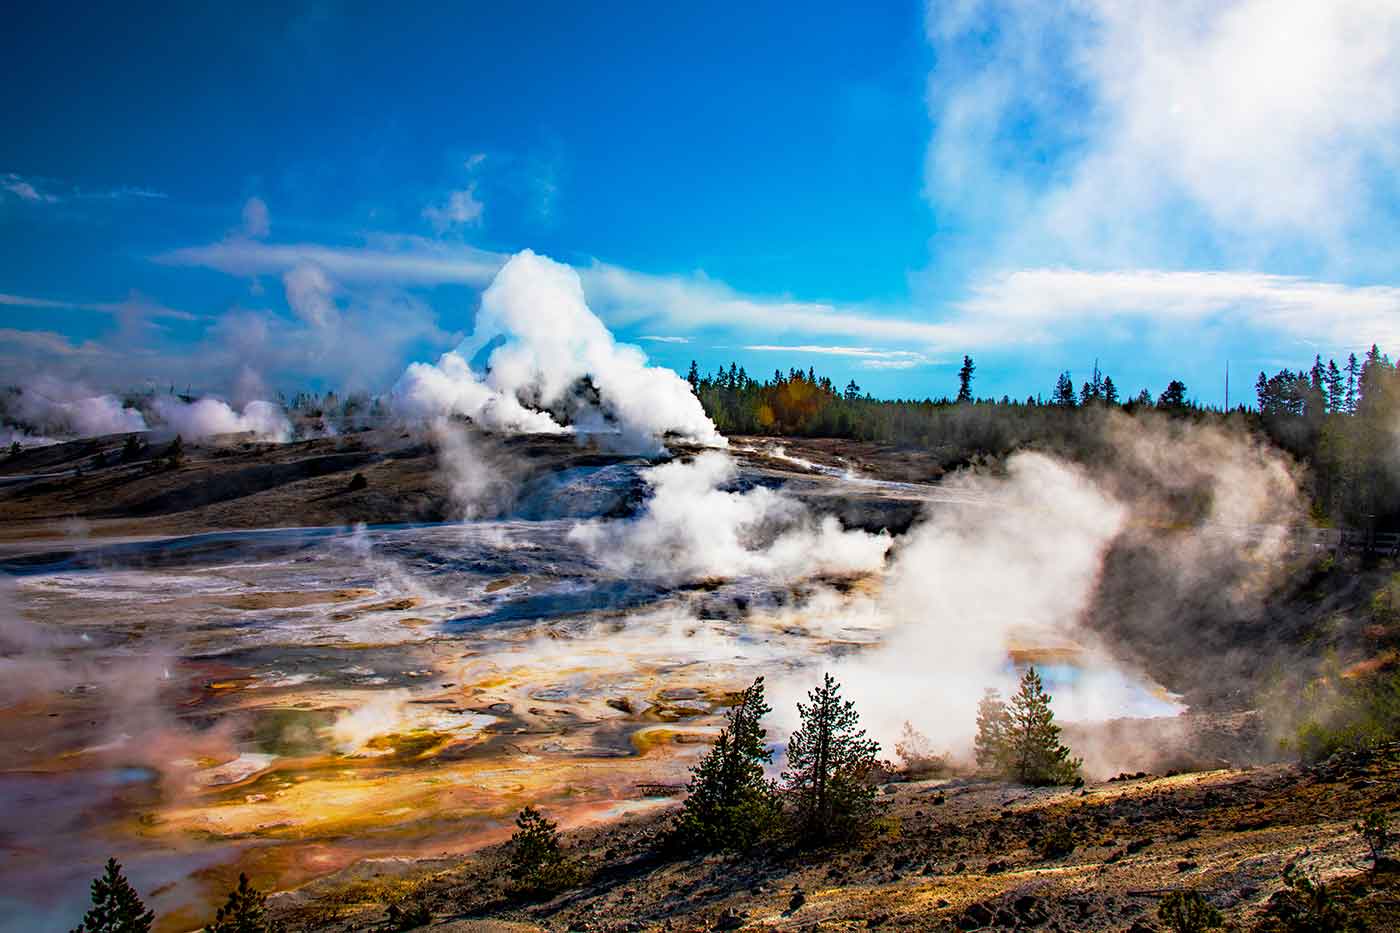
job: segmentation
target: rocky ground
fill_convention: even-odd
[[[167,461],[168,441],[152,442],[134,459],[122,456],[127,434],[79,440],[0,455],[0,543],[30,549],[36,541],[194,534],[218,530],[446,521],[463,517],[453,498],[453,463],[471,457],[470,469],[500,487],[500,511],[510,512],[513,497],[539,478],[571,469],[645,460],[564,435],[499,436],[471,435],[470,454],[443,451],[431,436],[387,429],[280,444],[258,443],[232,435],[184,445],[178,465]],[[792,485],[793,491],[852,526],[903,531],[923,507],[919,498],[873,489],[860,497],[821,470],[841,465],[835,441],[786,440],[785,447],[812,459],[805,464],[772,455],[773,439],[737,438],[733,454],[761,481]],[[937,479],[926,455],[866,444],[853,447],[864,475],[903,481]],[[677,446],[675,455],[692,456],[697,451]]]
[[[103,537],[191,534],[214,530],[447,520],[453,518],[450,479],[441,469],[436,448],[425,438],[388,429],[284,444],[265,444],[229,437],[184,444],[184,454],[178,466],[166,461],[167,443],[154,443],[132,460],[122,457],[125,434],[29,449],[0,459],[1,541],[27,542],[61,535]],[[617,460],[564,439],[523,437],[492,444],[484,454],[520,463],[520,480],[540,472]]]
[[[1400,745],[1366,758],[1340,758],[1310,769],[1290,764],[1167,775],[1134,775],[1082,788],[1033,789],[979,781],[910,782],[885,786],[878,829],[856,845],[809,853],[781,847],[748,855],[670,858],[660,854],[656,840],[668,817],[665,812],[568,834],[568,848],[592,879],[548,901],[514,899],[503,875],[504,846],[453,863],[372,863],[275,899],[278,912],[295,932],[389,929],[383,920],[388,903],[422,903],[431,910],[434,931],[533,931],[849,930],[864,929],[1110,931],[1164,930],[1156,911],[1163,895],[1179,888],[1199,891],[1241,930],[1272,930],[1283,867],[1292,860],[1325,882],[1333,899],[1371,931],[1400,930],[1400,872],[1392,861],[1373,869],[1354,824],[1363,813],[1379,810],[1400,817]]]

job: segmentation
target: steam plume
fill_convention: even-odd
[[[901,541],[878,595],[817,610],[871,619],[880,631],[869,649],[827,664],[848,686],[871,730],[889,749],[906,719],[941,747],[962,753],[970,747],[977,702],[984,687],[1014,688],[1010,651],[1060,646],[1073,660],[1050,663],[1057,712],[1068,719],[1095,720],[1171,712],[1173,704],[1145,689],[1143,668],[1182,674],[1174,682],[1188,682],[1191,666],[1227,677],[1218,659],[1201,658],[1201,641],[1185,618],[1198,605],[1237,614],[1262,601],[1286,542],[1286,523],[1303,514],[1287,459],[1244,436],[1213,427],[1113,417],[1104,424],[1105,462],[1090,469],[1041,453],[1019,452],[1007,461],[1004,475],[969,470],[944,483],[986,505],[938,505]],[[782,714],[804,691],[811,676],[776,684],[774,707]],[[1119,761],[1147,758],[1147,749],[1117,749]],[[1097,749],[1097,762],[1116,761],[1109,750]],[[1238,528],[1250,529],[1247,539],[1232,536]]]
[[[43,385],[38,387],[27,388],[19,394],[16,404],[19,417],[39,433],[66,436],[92,437],[110,434],[143,431],[148,427],[141,413],[134,408],[124,407],[121,401],[112,395],[87,396],[66,392],[58,387]]]
[[[411,363],[392,392],[397,410],[420,417],[460,414],[489,429],[513,432],[565,432],[556,416],[568,415],[578,429],[593,432],[615,432],[625,445],[655,448],[668,433],[702,445],[726,445],[685,381],[668,369],[650,366],[638,348],[618,344],[601,320],[587,306],[578,274],[571,268],[526,250],[505,263],[483,295],[473,335],[433,364]],[[472,360],[489,349],[483,377],[471,368]]]
[[[249,401],[240,413],[235,411],[225,402],[212,398],[203,398],[191,403],[168,397],[159,397],[154,403],[155,412],[168,428],[188,439],[196,439],[218,434],[251,432],[259,440],[282,443],[289,439],[292,431],[290,423],[280,407],[274,403],[265,401]]]
[[[888,535],[844,530],[834,516],[817,519],[798,499],[762,486],[739,492],[723,488],[737,477],[737,466],[728,454],[708,450],[689,462],[672,462],[651,468],[643,475],[652,493],[643,514],[635,520],[581,524],[570,535],[586,546],[603,566],[616,573],[642,573],[662,579],[701,579],[752,575],[778,579],[797,579],[808,576],[865,574],[880,569],[892,541]]]

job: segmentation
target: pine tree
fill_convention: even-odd
[[[764,776],[764,764],[773,760],[761,721],[771,710],[765,700],[763,678],[759,677],[741,695],[738,702],[727,711],[727,725],[705,757],[692,769],[688,795],[672,832],[672,840],[677,845],[691,850],[744,849],[757,844],[772,832],[780,815],[780,805],[775,787]]]
[[[699,391],[700,378],[697,361],[691,360],[690,367],[687,376],[687,381],[690,385],[694,393]]]
[[[269,918],[266,904],[267,896],[253,887],[245,874],[240,873],[238,887],[229,894],[227,902],[217,910],[214,923],[205,928],[204,933],[281,933],[281,924],[274,924]]]
[[[1119,401],[1119,394],[1117,388],[1110,377],[1105,376],[1103,382],[1103,397],[1106,404],[1110,406],[1118,405]]]
[[[972,402],[971,385],[975,366],[970,356],[965,355],[962,366],[959,371],[959,389],[956,400],[958,402]]]
[[[1345,396],[1346,411],[1350,414],[1355,414],[1357,410],[1357,395],[1360,371],[1360,367],[1355,353],[1350,353],[1346,369],[1347,377],[1346,381]]]
[[[115,858],[108,858],[103,876],[93,880],[91,887],[92,908],[85,913],[82,922],[72,933],[149,933],[154,920],[154,912],[146,910],[137,893],[124,876],[120,865]]]
[[[1345,386],[1341,371],[1337,365],[1335,359],[1330,359],[1328,364],[1325,382],[1328,400],[1328,407],[1331,412],[1336,413],[1345,412]]]
[[[556,823],[547,819],[541,812],[530,806],[525,806],[516,817],[517,830],[510,839],[512,846],[508,874],[522,890],[531,893],[547,893],[568,887],[574,880],[574,873],[561,846]]]
[[[978,731],[975,741],[975,756],[979,769],[989,774],[1004,775],[1008,767],[1008,751],[1007,744],[1009,721],[1006,705],[995,688],[988,688],[979,704],[977,718]]]
[[[1134,400],[1137,407],[1148,408],[1152,407],[1152,398],[1148,388],[1143,388],[1138,394]]]
[[[1376,414],[1384,409],[1384,397],[1387,393],[1393,368],[1388,356],[1382,353],[1374,342],[1361,365],[1358,385],[1357,411],[1365,415]]]
[[[1186,407],[1186,399],[1187,387],[1181,380],[1171,380],[1157,400],[1157,407],[1163,409],[1171,411],[1180,411]]]
[[[797,704],[801,727],[790,737],[787,754],[789,770],[783,774],[786,789],[795,803],[800,833],[809,841],[820,842],[849,837],[860,831],[873,812],[875,795],[873,777],[879,745],[859,728],[859,717],[853,702],[841,698],[839,685],[830,674],[825,674],[822,686],[809,691],[807,704]]]
[[[1081,404],[1085,405],[1102,400],[1104,396],[1104,385],[1103,378],[1096,358],[1092,371],[1091,380],[1084,383],[1081,389]]]
[[[1053,404],[1063,407],[1072,408],[1076,406],[1075,392],[1071,375],[1068,371],[1061,373],[1057,381],[1055,392],[1052,400]]]
[[[1006,737],[1011,776],[1021,783],[1036,785],[1072,783],[1076,778],[1082,761],[1071,757],[1070,749],[1059,742],[1060,728],[1055,722],[1050,706],[1051,696],[1045,692],[1039,675],[1032,666],[1022,677],[1019,692],[1012,698],[1007,713],[1008,719]]]

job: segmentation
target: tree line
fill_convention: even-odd
[[[735,362],[704,375],[692,361],[687,379],[721,433],[845,438],[928,450],[939,465],[948,469],[982,456],[1002,457],[1030,445],[1090,464],[1103,455],[1101,424],[1103,412],[1114,410],[1133,416],[1152,411],[1168,417],[1215,423],[1260,435],[1307,465],[1315,516],[1322,521],[1358,527],[1400,528],[1400,471],[1393,470],[1395,425],[1400,417],[1400,376],[1394,363],[1375,344],[1359,357],[1352,353],[1343,364],[1317,357],[1308,366],[1257,375],[1254,406],[1238,404],[1229,410],[1199,404],[1181,379],[1172,379],[1155,397],[1146,387],[1130,397],[1095,363],[1090,378],[1077,385],[1069,371],[1061,372],[1049,396],[1031,395],[1023,400],[978,398],[974,391],[976,363],[965,355],[953,397],[876,399],[851,380],[842,388],[813,368],[777,370],[768,379],[755,379]]]
[[[1048,398],[1033,394],[1022,401],[1003,395],[1001,399],[976,397],[972,390],[976,365],[971,356],[964,356],[955,397],[877,400],[851,379],[843,389],[811,368],[776,369],[771,378],[759,382],[735,362],[703,376],[693,360],[686,377],[708,414],[723,433],[840,437],[896,443],[919,443],[937,439],[938,413],[963,406],[1069,410],[1099,406],[1154,407],[1177,411],[1197,408],[1182,381],[1173,379],[1155,400],[1145,387],[1133,398],[1122,399],[1118,385],[1095,364],[1091,378],[1076,389],[1071,372],[1062,372]]]

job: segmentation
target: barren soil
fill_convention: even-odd
[[[1309,769],[1287,764],[1108,781],[1081,789],[1032,789],[987,782],[915,782],[886,786],[879,831],[852,847],[812,852],[785,850],[673,860],[660,853],[656,841],[668,818],[664,813],[569,834],[570,851],[594,876],[588,884],[545,902],[515,900],[502,876],[503,846],[464,860],[431,864],[369,864],[277,899],[278,911],[296,931],[372,930],[388,904],[402,897],[428,904],[435,918],[429,929],[445,931],[678,931],[734,929],[789,931],[870,929],[959,930],[1143,931],[1164,929],[1155,914],[1162,895],[1181,888],[1199,891],[1243,929],[1271,929],[1268,909],[1290,859],[1328,883],[1335,896],[1373,931],[1400,930],[1400,874],[1392,864],[1374,872],[1353,823],[1369,810],[1400,812],[1400,747],[1390,747],[1371,760],[1348,759]],[[1037,844],[1053,826],[1069,829],[1075,848],[1067,854],[1039,852]]]

